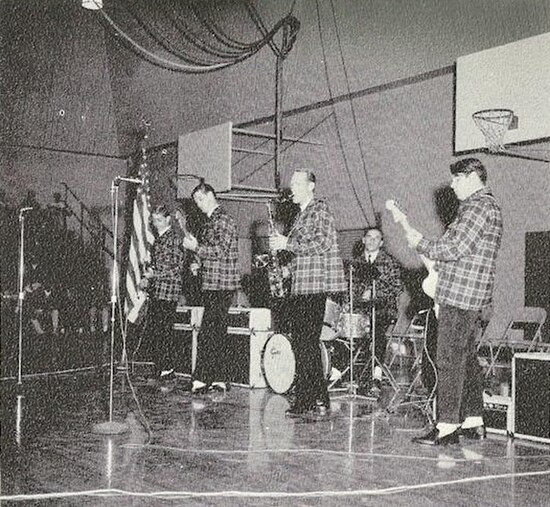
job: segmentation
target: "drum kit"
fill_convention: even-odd
[[[361,339],[370,335],[370,320],[367,315],[360,313],[350,313],[346,306],[342,307],[327,297],[323,326],[319,342],[324,373],[330,389],[350,371],[350,364],[360,353]],[[295,372],[295,359],[292,347],[292,337],[279,333],[275,333],[267,341],[264,347],[262,357],[262,368],[268,386],[277,394],[285,394],[290,390],[294,382]],[[353,346],[353,354],[350,353]]]

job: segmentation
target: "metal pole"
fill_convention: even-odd
[[[275,187],[279,192],[281,183],[280,172],[280,151],[282,143],[282,110],[283,88],[283,57],[278,55],[276,61],[275,98],[275,136],[274,159],[274,179]]]
[[[24,239],[25,221],[24,210],[20,210],[19,214],[20,228],[20,241],[19,258],[18,301],[19,326],[18,335],[18,385],[22,385],[22,355],[23,333],[23,303],[25,295],[23,284],[24,282]]]
[[[118,276],[118,220],[118,198],[119,186],[113,182],[111,189],[112,193],[113,217],[114,221],[113,228],[113,265],[111,299],[111,322],[110,367],[109,394],[109,423],[113,422],[113,386],[114,364],[114,345],[115,335],[116,313],[117,298]]]

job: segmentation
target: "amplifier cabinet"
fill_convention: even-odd
[[[488,432],[497,434],[510,435],[513,431],[513,409],[512,398],[508,396],[490,395],[484,392],[483,395],[483,417],[484,423]]]
[[[267,340],[271,334],[271,310],[266,308],[241,308],[233,307],[229,309],[228,316],[227,340],[231,340],[227,360],[229,376],[228,381],[234,384],[246,386],[253,388],[265,388],[266,384],[261,365],[262,351]],[[177,311],[178,317],[173,329],[181,332],[181,363],[178,372],[190,375],[195,368],[198,345],[198,336],[202,320],[204,307],[178,306]]]
[[[266,383],[261,366],[262,352],[266,342],[271,334],[271,310],[266,308],[230,308],[228,318],[227,339],[231,341],[227,360],[229,373],[229,381],[234,384],[247,386],[251,388],[266,388]]]
[[[194,370],[196,362],[197,350],[197,340],[203,313],[204,307],[178,306],[176,312],[176,321],[174,324],[174,330],[179,331],[178,336],[179,359],[176,365],[176,371],[190,376]]]
[[[512,398],[514,409],[514,423],[513,432],[515,437],[546,443],[550,443],[550,353],[519,353],[514,355],[512,362]]]

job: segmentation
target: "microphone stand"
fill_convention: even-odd
[[[374,379],[376,363],[376,311],[375,307],[376,297],[376,281],[373,275],[371,285],[371,336],[371,381],[375,380]]]
[[[95,424],[93,428],[93,433],[105,434],[109,435],[125,433],[129,429],[126,423],[113,422],[113,397],[114,363],[114,347],[118,286],[119,273],[118,272],[118,206],[119,184],[120,178],[115,178],[111,185],[111,194],[113,225],[113,255],[112,272],[111,295],[111,321],[110,360],[109,364],[110,368],[109,385],[109,420],[102,423]]]
[[[20,233],[19,257],[18,280],[18,319],[19,317],[18,326],[18,371],[17,382],[18,386],[22,386],[22,356],[23,334],[23,303],[25,296],[24,285],[24,255],[25,213],[28,209],[23,209],[19,211]]]

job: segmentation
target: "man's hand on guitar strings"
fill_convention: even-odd
[[[189,234],[183,238],[182,243],[184,247],[185,248],[189,250],[195,251],[198,247],[198,241],[193,235]]]
[[[423,235],[418,231],[415,229],[411,228],[407,231],[406,236],[406,238],[410,248],[415,249],[423,237]]]

